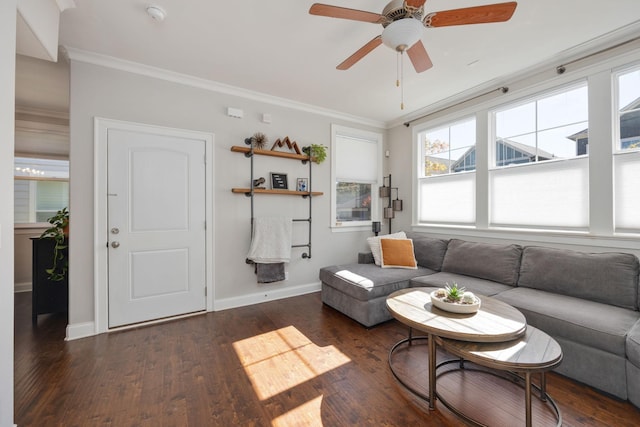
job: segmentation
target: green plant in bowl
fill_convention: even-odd
[[[455,283],[452,285],[446,284],[445,289],[446,300],[449,302],[460,302],[465,291],[465,287],[459,287],[457,283]]]

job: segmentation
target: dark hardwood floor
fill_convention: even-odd
[[[15,421],[20,426],[303,426],[313,425],[334,426],[459,426],[462,422],[440,403],[431,413],[423,403],[404,392],[390,373],[387,362],[389,347],[406,336],[407,328],[393,320],[368,330],[321,303],[319,293],[214,313],[68,342],[64,341],[66,321],[65,315],[40,315],[37,327],[32,327],[30,315],[30,293],[16,294],[15,379]],[[640,411],[628,403],[613,399],[556,374],[549,374],[547,388],[561,409],[565,426],[640,426]],[[439,390],[462,402],[467,410],[489,415],[489,424],[505,426],[522,425],[523,391],[511,383],[488,376],[464,374],[438,380]],[[415,381],[425,381],[426,348],[417,344],[410,351],[399,352],[398,366]],[[535,425],[547,425],[550,412],[535,399],[536,407]]]

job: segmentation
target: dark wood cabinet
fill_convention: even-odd
[[[53,254],[55,243],[55,239],[42,239],[35,237],[31,238],[33,251],[32,270],[32,319],[33,323],[37,323],[37,316],[40,314],[68,312],[68,272],[62,281],[53,281],[49,279],[46,270],[52,266]],[[68,259],[68,248],[64,248],[64,253],[65,259]]]

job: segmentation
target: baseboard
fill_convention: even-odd
[[[14,286],[14,292],[16,293],[27,292],[31,292],[32,290],[32,282],[23,282],[21,283],[15,283]]]
[[[218,311],[245,306],[292,297],[298,296],[320,291],[321,289],[321,283],[317,282],[283,289],[270,289],[263,292],[229,298],[214,300],[214,304],[213,311]],[[96,335],[94,322],[85,322],[76,324],[68,324],[66,331],[66,336],[65,340],[69,341]]]
[[[297,296],[320,291],[321,289],[321,285],[320,281],[315,283],[308,284],[282,289],[270,289],[263,292],[235,297],[214,300],[213,309],[214,311],[218,311],[245,306]]]
[[[65,340],[69,341],[96,335],[95,334],[95,322],[82,322],[84,323],[72,324],[67,325],[66,332],[66,336]]]

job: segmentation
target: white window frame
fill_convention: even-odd
[[[414,145],[417,156],[417,160],[415,167],[416,185],[414,195],[414,224],[423,225],[465,227],[475,227],[477,222],[476,172],[478,167],[478,133],[477,129],[478,125],[478,116],[475,114],[466,114],[453,119],[440,121],[429,126],[420,127],[415,130]],[[448,169],[447,173],[426,176],[424,162],[426,156],[424,150],[424,146],[421,135],[427,132],[452,126],[470,120],[475,120],[476,127],[474,148],[476,146],[476,169],[470,171],[452,172]],[[471,205],[468,207],[469,211],[449,219],[433,220],[422,220],[425,216],[420,210],[423,202],[422,198],[425,191],[425,186],[430,181],[437,183],[441,183],[449,182],[453,185],[465,185],[468,181],[472,186],[473,190]],[[453,206],[454,201],[448,201],[446,206]]]
[[[498,166],[496,156],[496,141],[498,137],[496,130],[496,117],[498,113],[530,103],[536,103],[543,99],[584,87],[589,93],[589,85],[587,79],[580,79],[567,84],[556,86],[547,90],[540,91],[531,96],[510,102],[504,103],[491,110],[488,118],[491,131],[488,140],[488,150],[490,154],[488,179],[489,227],[498,228],[511,228],[553,230],[565,230],[579,232],[586,232],[589,228],[589,173],[588,154],[570,157],[531,162],[514,165]],[[516,180],[525,175],[534,176],[541,173],[558,174],[562,176],[564,169],[574,171],[573,175],[586,171],[586,180],[587,186],[584,200],[573,201],[572,206],[577,209],[582,207],[583,211],[579,212],[572,212],[567,218],[555,223],[543,218],[535,225],[530,217],[521,222],[514,219],[503,222],[498,220],[491,209],[496,204],[496,198],[491,189],[495,188],[495,180],[512,175]],[[557,196],[553,196],[541,198],[540,206],[556,200]],[[516,197],[514,203],[525,207],[526,198],[522,199]],[[538,127],[536,115],[535,137],[538,141],[538,135],[541,131]],[[538,146],[536,142],[536,159],[538,156]],[[589,129],[589,116],[587,116],[587,129]],[[554,210],[548,209],[549,214],[554,214]],[[505,194],[500,196],[505,200]],[[568,222],[562,225],[563,220]],[[501,138],[509,138],[500,135]]]
[[[614,180],[613,187],[614,199],[613,203],[614,209],[614,233],[621,235],[629,234],[636,235],[640,232],[640,226],[636,225],[638,221],[630,221],[621,217],[620,208],[633,209],[629,204],[630,200],[624,200],[615,196],[624,193],[630,196],[628,187],[620,186],[616,182],[625,167],[628,168],[630,164],[634,166],[640,163],[640,148],[627,149],[623,150],[620,146],[621,133],[620,124],[619,97],[620,92],[619,81],[620,76],[634,71],[640,71],[640,63],[637,62],[628,66],[617,69],[612,72],[613,89],[613,126],[614,134],[612,139],[613,149],[613,158]]]
[[[534,102],[537,102],[544,98],[552,97],[581,87],[586,87],[589,92],[589,83],[586,78],[569,82],[571,83],[555,86],[547,90],[542,90],[530,96],[509,102],[503,103],[490,110],[490,116],[489,116],[491,132],[489,139],[489,150],[490,156],[489,165],[490,169],[506,168],[513,167],[512,165],[500,166],[496,166],[496,139],[499,135],[496,135],[496,114]],[[588,153],[583,155],[576,155],[572,157],[561,158],[542,161],[536,160],[535,162],[525,163],[527,165],[536,164],[544,162],[560,160],[566,160],[575,158],[588,156]],[[536,142],[538,139],[538,135],[541,131],[538,128],[536,122],[535,136]],[[589,127],[589,116],[587,116],[587,130]],[[538,149],[537,143],[535,148]]]
[[[380,203],[378,189],[382,184],[383,156],[383,134],[334,124],[331,127],[331,161],[331,194],[330,227],[333,232],[344,232],[370,230],[372,221],[380,221]],[[371,183],[371,220],[341,222],[337,221],[337,194],[336,185],[338,181],[336,164],[337,140],[338,136],[367,140],[377,145],[377,164],[370,166],[376,168],[375,174],[376,180],[371,182],[369,181],[361,183]]]

